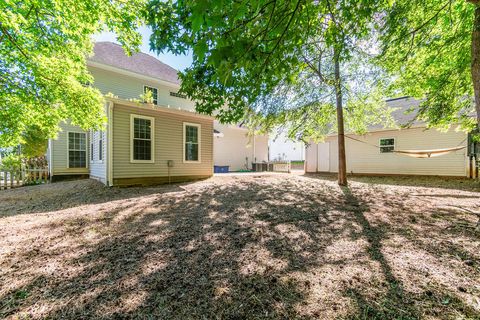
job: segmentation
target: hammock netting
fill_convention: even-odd
[[[448,153],[460,150],[465,148],[465,146],[458,146],[460,147],[448,148],[441,149],[421,150],[394,150],[393,152],[403,155],[416,158],[427,158],[436,157],[448,154]]]

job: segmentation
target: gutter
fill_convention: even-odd
[[[169,113],[202,118],[210,120],[216,119],[212,116],[202,114],[195,112],[182,109],[178,109],[167,106],[149,104],[131,101],[118,98],[109,97],[105,96],[106,101],[116,104],[131,107],[133,107],[145,110],[152,110],[156,111]]]

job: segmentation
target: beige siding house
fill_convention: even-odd
[[[202,115],[194,112],[194,104],[177,93],[180,85],[176,70],[145,54],[138,54],[127,58],[120,46],[110,43],[101,43],[95,47],[95,56],[87,63],[95,81],[93,85],[106,95],[105,109],[107,117],[107,123],[104,131],[85,131],[68,123],[60,123],[61,129],[56,139],[49,140],[48,154],[50,175],[55,179],[61,177],[76,175],[85,175],[109,185],[131,185],[194,180],[208,177],[213,174],[213,117]],[[154,104],[137,102],[146,89],[151,90]]]
[[[149,55],[142,53],[126,56],[122,47],[111,42],[100,42],[95,44],[94,55],[86,62],[94,80],[93,85],[105,95],[106,104],[105,109],[108,121],[105,131],[87,132],[68,123],[60,124],[62,130],[56,139],[50,140],[47,154],[50,173],[53,179],[75,175],[87,175],[108,185],[127,185],[182,181],[205,178],[213,174],[214,164],[230,166],[230,170],[240,170],[244,161],[248,157],[250,169],[252,161],[266,161],[268,157],[268,136],[253,137],[256,143],[250,143],[245,129],[231,130],[217,123],[214,118],[196,113],[194,102],[179,94],[180,84],[176,70]],[[151,91],[153,98],[153,104],[139,103],[139,98],[147,91]],[[221,142],[214,136],[214,130],[223,130]]]
[[[347,172],[353,174],[400,175],[420,175],[453,176],[464,177],[469,175],[469,162],[467,154],[467,133],[451,129],[445,133],[435,129],[427,129],[423,123],[415,122],[407,129],[385,129],[377,127],[372,127],[367,134],[362,136],[347,134],[345,139],[346,149]],[[306,172],[338,172],[338,156],[337,135],[327,136],[323,143],[309,145],[306,150]],[[418,106],[419,102],[411,98],[401,98],[387,101],[388,105],[394,109],[393,115],[398,125],[404,125],[415,116],[405,111]],[[464,145],[466,147],[439,157],[425,158],[414,158],[393,152],[393,150],[426,150],[451,148]]]

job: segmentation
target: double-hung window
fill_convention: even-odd
[[[395,139],[393,138],[384,138],[380,139],[379,147],[380,149],[380,153],[390,153],[394,151],[395,145]]]
[[[184,137],[183,141],[184,145],[184,162],[200,162],[201,160],[200,151],[201,153],[201,126],[198,124],[188,123],[184,123]]]
[[[151,93],[152,100],[151,102],[155,105],[159,104],[158,103],[158,90],[157,88],[144,85],[144,94],[148,94],[146,93],[149,92]],[[145,102],[149,102],[151,101],[147,101]]]
[[[131,119],[130,125],[131,139],[130,144],[131,154],[131,162],[144,163],[154,163],[154,118],[152,117],[131,114]]]
[[[86,133],[76,132],[68,132],[68,168],[86,168],[87,164],[87,152],[86,137]]]

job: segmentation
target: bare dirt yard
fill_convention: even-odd
[[[92,180],[64,182],[0,192],[0,318],[55,318],[76,319],[99,318],[214,319],[480,319],[480,235],[474,231],[476,217],[458,210],[456,206],[480,211],[480,185],[472,181],[429,178],[351,178],[350,188],[339,188],[332,177],[273,174],[269,175],[219,176],[201,182],[144,188],[107,188]]]

